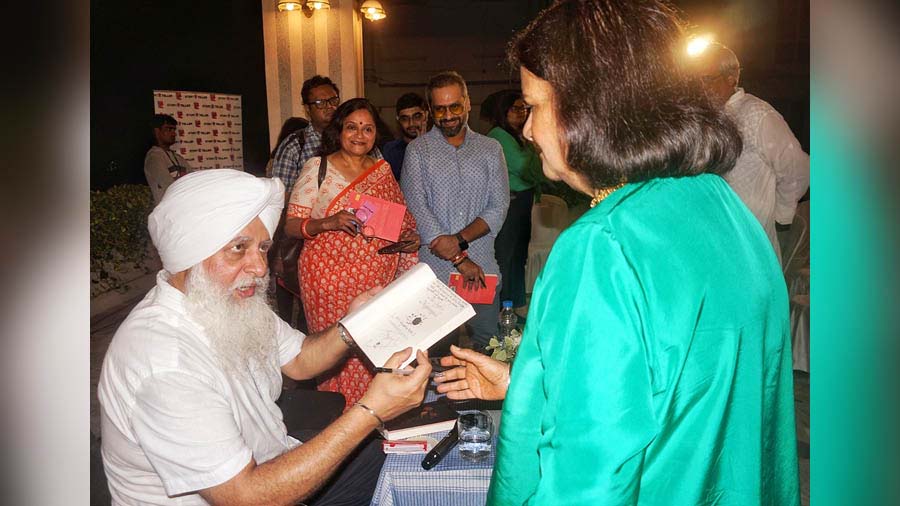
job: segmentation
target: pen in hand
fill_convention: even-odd
[[[415,369],[402,369],[379,367],[375,367],[375,373],[386,373],[407,376],[413,373]],[[443,371],[439,371],[430,373],[429,377],[433,378],[443,376]]]

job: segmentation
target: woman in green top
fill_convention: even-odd
[[[494,126],[486,135],[495,139],[500,143],[503,150],[509,176],[510,204],[504,223],[495,240],[495,252],[503,281],[500,294],[500,300],[511,300],[514,308],[525,306],[525,266],[531,233],[531,213],[536,194],[540,194],[541,170],[540,160],[532,144],[522,137],[522,129],[527,118],[528,108],[523,101],[521,93],[515,90],[507,90],[498,97],[491,120]]]
[[[520,67],[524,99],[533,107],[523,133],[540,147],[544,174],[594,198],[595,206],[560,235],[536,284],[521,345],[512,368],[474,352],[452,348],[454,356],[442,358],[443,365],[466,365],[445,372],[438,390],[454,398],[505,398],[488,505],[797,505],[799,501],[787,293],[778,262],[761,226],[720,176],[731,168],[742,147],[736,128],[706,98],[699,83],[683,74],[679,60],[685,41],[676,13],[659,0],[562,0],[546,10],[512,41],[511,60]]]

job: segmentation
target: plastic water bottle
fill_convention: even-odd
[[[502,309],[500,313],[499,319],[500,341],[510,336],[511,332],[516,329],[517,323],[517,316],[513,309],[511,300],[506,300],[502,302]]]

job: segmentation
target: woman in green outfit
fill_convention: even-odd
[[[496,505],[799,505],[787,293],[780,269],[763,229],[720,176],[731,168],[742,147],[736,129],[704,96],[699,83],[682,74],[679,59],[685,44],[678,17],[662,1],[563,0],[546,10],[511,43],[511,58],[520,68],[524,98],[533,107],[523,133],[540,147],[544,174],[594,198],[595,206],[560,235],[537,282],[522,342],[512,368],[469,350],[452,349],[454,356],[442,359],[443,365],[465,365],[445,372],[438,390],[453,398],[505,398],[488,504]]]
[[[498,96],[492,119],[494,127],[486,134],[499,142],[503,150],[509,176],[510,204],[505,220],[495,240],[495,252],[503,281],[499,300],[511,300],[515,309],[525,305],[525,266],[531,233],[531,213],[535,196],[540,194],[540,183],[542,179],[540,160],[532,144],[522,137],[522,129],[528,116],[528,108],[522,98],[522,94],[515,90],[507,90]]]

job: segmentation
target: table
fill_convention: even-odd
[[[370,506],[481,506],[485,505],[496,453],[497,441],[497,430],[500,418],[500,411],[488,410],[494,420],[494,435],[491,455],[482,461],[475,463],[462,460],[456,447],[431,470],[424,470],[421,466],[424,454],[406,455],[391,454],[387,455]],[[429,435],[440,441],[449,431],[444,431]]]

